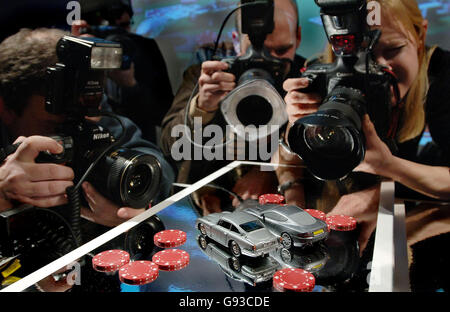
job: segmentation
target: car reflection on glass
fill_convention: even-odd
[[[308,248],[300,248],[294,247],[290,249],[287,249],[283,247],[276,250],[270,253],[270,256],[276,260],[284,268],[298,268],[306,270],[312,273],[315,273],[321,270],[325,266],[329,259],[329,255],[326,247],[322,244],[317,244]]]
[[[271,250],[276,249],[279,244],[279,239],[267,230],[258,218],[244,212],[235,211],[235,212],[228,212],[214,213],[197,219],[196,226],[200,233],[209,239],[229,249],[232,255],[239,257],[242,255],[253,257],[268,255]]]
[[[298,206],[292,205],[286,205],[264,204],[242,210],[257,217],[274,235],[281,237],[283,246],[284,248],[289,249],[293,247],[301,247],[307,245],[311,245],[316,242],[326,239],[329,234],[327,223],[323,221],[313,217]]]
[[[217,263],[225,274],[231,278],[240,282],[244,282],[252,286],[265,282],[271,279],[279,267],[279,263],[270,257],[247,258],[247,260],[243,260],[230,254],[227,249],[219,247],[219,246],[212,242],[208,242],[205,236],[199,235],[197,239],[200,248],[210,259]]]

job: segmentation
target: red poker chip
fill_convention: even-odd
[[[285,199],[284,196],[283,196],[279,194],[264,194],[260,196],[259,197],[259,203],[262,204],[281,204],[283,203]]]
[[[189,264],[190,260],[190,256],[186,251],[177,249],[167,249],[156,253],[152,258],[153,262],[158,265],[160,270],[169,271],[174,271],[179,270],[185,268]]]
[[[334,215],[326,218],[326,222],[328,225],[330,229],[337,231],[351,231],[355,229],[357,225],[356,219],[352,217],[343,215]]]
[[[159,270],[158,266],[150,261],[136,261],[127,264],[119,269],[119,277],[120,281],[126,284],[133,285],[143,285],[152,282],[158,278],[159,274]]]
[[[130,262],[130,257],[129,253],[123,250],[119,250],[113,249],[115,250],[110,250],[104,251],[100,253],[93,257],[92,261],[92,265],[95,270],[101,272],[115,272],[120,268]]]
[[[273,287],[277,290],[283,292],[291,291],[298,292],[310,292],[314,289],[315,285],[315,280],[314,275],[302,269],[296,268],[286,268],[277,271],[273,277]]]
[[[319,210],[315,209],[304,209],[304,211],[308,213],[312,216],[323,221],[326,221],[326,214],[323,212]]]
[[[187,236],[185,232],[178,230],[165,230],[160,232],[159,232],[155,235],[154,236],[154,242],[156,246],[163,248],[177,247],[182,245],[186,242]]]

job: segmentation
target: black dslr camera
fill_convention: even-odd
[[[314,92],[320,94],[324,99],[317,112],[296,121],[289,133],[288,142],[291,149],[301,157],[313,175],[322,180],[332,180],[344,178],[350,172],[365,158],[365,141],[362,129],[362,118],[367,112],[375,125],[378,135],[386,141],[393,138],[395,129],[391,129],[392,107],[392,96],[398,97],[398,89],[395,76],[385,67],[375,62],[371,51],[381,36],[381,30],[370,31],[366,21],[367,9],[365,0],[314,0],[320,6],[323,25],[335,57],[334,64],[313,64],[304,71],[302,76],[310,79],[310,85],[300,92]]]
[[[221,109],[226,121],[232,126],[247,126],[251,125],[257,127],[274,125],[279,127],[287,121],[283,100],[279,94],[282,90],[282,86],[292,60],[275,58],[267,50],[264,46],[264,42],[268,34],[272,33],[274,29],[274,5],[273,0],[262,1],[248,0],[242,0],[241,19],[242,33],[248,35],[251,43],[245,54],[237,57],[222,59],[222,61],[229,64],[228,72],[235,74],[237,87],[222,101]],[[251,141],[259,138],[256,133],[250,133],[244,134],[238,127],[234,127],[235,132],[246,139]]]
[[[99,111],[99,106],[103,96],[104,70],[121,68],[122,50],[120,44],[96,38],[79,38],[65,35],[57,44],[58,64],[47,68],[47,92],[45,105],[48,112],[65,116],[65,122],[60,127],[59,134],[51,136],[65,148],[61,155],[41,152],[35,160],[37,162],[50,162],[68,165],[74,170],[76,186],[66,189],[70,207],[59,207],[43,209],[25,205],[0,213],[0,265],[19,257],[26,274],[71,251],[82,243],[81,234],[80,208],[83,201],[79,189],[82,182],[86,180],[92,183],[98,191],[121,207],[144,208],[151,203],[158,191],[161,172],[160,163],[154,156],[122,147],[123,136],[115,138],[109,130],[85,119],[85,116],[106,116],[114,119],[123,126],[121,118],[113,114]],[[153,247],[153,241],[148,239],[164,226],[159,219],[154,216],[125,234],[124,246],[117,247],[133,251],[134,254],[149,252]],[[12,148],[9,153],[16,151]]]
[[[64,163],[74,168],[76,184],[86,177],[99,192],[119,205],[135,208],[147,207],[157,193],[161,174],[160,164],[154,156],[121,147],[122,142],[118,141],[107,129],[86,120],[84,116],[99,116],[99,106],[103,96],[104,70],[120,68],[122,57],[121,46],[116,43],[95,38],[78,38],[70,36],[65,36],[58,42],[57,51],[60,62],[53,67],[47,69],[48,83],[46,101],[46,110],[51,113],[65,115],[67,120],[61,128],[61,132],[53,137],[63,145],[64,152],[57,155],[41,153],[35,161],[40,162]],[[91,166],[92,170],[88,177],[83,176]],[[108,113],[120,123],[120,119]]]

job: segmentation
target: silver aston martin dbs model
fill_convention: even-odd
[[[243,211],[253,215],[259,219],[270,232],[279,237],[281,237],[283,246],[288,249],[293,246],[300,247],[306,244],[310,245],[311,244],[324,239],[328,237],[329,233],[327,224],[323,221],[313,217],[302,209],[294,205],[286,205],[266,204],[264,205],[258,205],[242,210]]]
[[[230,252],[237,257],[241,255],[252,257],[262,256],[279,247],[280,239],[276,237],[267,230],[258,218],[245,212],[236,211],[234,212],[228,212],[214,213],[197,219],[196,226],[201,234],[215,242],[229,248]]]

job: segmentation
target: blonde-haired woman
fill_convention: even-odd
[[[355,170],[363,171],[387,177],[421,193],[443,200],[450,200],[450,194],[450,53],[437,47],[425,47],[425,40],[429,22],[423,18],[415,0],[379,0],[382,12],[381,27],[382,35],[374,51],[377,62],[389,66],[398,78],[401,101],[401,116],[396,139],[399,151],[395,157],[377,135],[369,118],[365,116],[363,127],[365,133],[367,149],[364,162]],[[375,228],[379,197],[379,186],[375,186],[341,196],[337,201],[332,201],[321,208],[330,215],[339,214],[353,215],[357,219],[361,229],[359,240],[361,249],[364,249],[370,236]],[[302,89],[308,87],[308,80],[301,78],[285,80],[284,89],[288,92],[285,98],[290,124],[307,115],[317,111],[321,98],[318,94],[302,93]],[[301,185],[288,183],[299,179],[295,174],[282,172],[278,176],[280,185],[293,185],[285,192],[286,202],[301,203],[305,198],[304,190]],[[431,231],[428,227],[428,236],[449,232],[448,222],[450,218],[448,208],[443,215],[441,209],[439,218],[447,218],[443,226],[433,226]],[[429,129],[433,141],[421,150],[429,153],[419,153],[419,143],[425,128]],[[294,164],[298,159],[280,148],[276,162]],[[326,187],[319,200],[323,202],[336,195],[336,187]],[[424,238],[420,233],[408,233],[412,243]],[[427,165],[417,163],[424,154],[422,160],[428,160]],[[428,220],[433,220],[433,215],[427,215]]]
[[[378,137],[369,118],[365,117],[363,128],[366,135],[367,153],[364,161],[357,169],[391,178],[419,192],[432,197],[446,200],[450,200],[450,173],[449,169],[450,145],[450,53],[437,47],[427,48],[425,42],[428,25],[428,21],[423,18],[415,0],[379,0],[382,10],[381,29],[382,35],[374,51],[376,61],[389,67],[397,77],[400,94],[401,117],[396,139],[399,147],[399,154],[395,157]],[[317,110],[320,102],[320,96],[301,92],[308,84],[308,80],[303,78],[285,80],[284,87],[288,93],[285,98],[290,123]],[[418,156],[419,141],[426,127],[428,127],[433,141],[434,162],[441,166],[429,166],[416,163]]]

